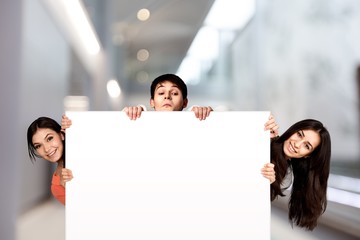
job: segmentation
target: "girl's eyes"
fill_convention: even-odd
[[[302,138],[303,136],[303,135],[300,131],[298,132],[297,133],[298,137]],[[305,144],[305,148],[308,150],[310,150],[310,145],[309,144]]]
[[[50,137],[47,137],[46,141],[49,142],[53,140],[55,138],[52,136],[48,136]],[[34,146],[34,147],[36,150],[40,148],[42,146],[39,144],[35,145]]]

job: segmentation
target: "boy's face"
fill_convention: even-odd
[[[181,91],[176,84],[173,83],[169,81],[165,81],[158,83],[155,89],[154,98],[155,99],[150,99],[150,105],[157,111],[182,111],[187,105],[188,101],[187,99],[183,99],[183,96]]]

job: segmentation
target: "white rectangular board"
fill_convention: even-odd
[[[270,145],[269,132],[264,130],[264,125],[271,113],[266,111],[256,112],[212,112],[206,120],[202,121],[196,119],[193,112],[143,112],[138,120],[130,120],[124,112],[67,112],[66,114],[72,121],[72,126],[66,130],[66,167],[73,171],[74,179],[66,184],[66,240],[93,239],[157,240],[190,239],[202,240],[259,239],[270,239],[270,204],[269,181],[262,176],[260,170],[265,163],[270,161]]]

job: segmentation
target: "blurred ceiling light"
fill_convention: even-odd
[[[200,60],[208,60],[216,58],[218,56],[219,46],[219,34],[217,30],[211,27],[204,26],[199,30],[192,43],[187,54],[194,57]]]
[[[117,81],[113,79],[107,82],[107,91],[108,93],[111,98],[115,98],[119,97],[121,93],[121,89]]]
[[[141,21],[145,21],[149,19],[150,17],[150,11],[148,9],[144,8],[142,9],[140,9],[137,13],[137,18]]]
[[[218,57],[219,53],[219,34],[217,30],[211,27],[203,26],[198,32],[193,41],[190,47],[186,56],[183,60],[178,69],[177,74],[181,76],[187,83],[195,85],[199,83],[200,81],[201,72],[209,70],[214,60]]]
[[[88,111],[89,109],[89,100],[87,96],[66,96],[63,101],[65,113],[67,111]]]
[[[240,29],[245,26],[247,22],[251,19],[255,12],[256,2],[255,0],[243,0],[239,1],[229,0],[216,0],[210,10],[205,20],[205,25],[214,27],[218,29],[229,30],[236,30]]]
[[[112,38],[112,42],[115,44],[113,45],[120,46],[125,42],[125,39],[123,35],[121,34],[114,34]]]
[[[195,85],[199,83],[200,72],[199,69],[201,69],[200,62],[191,57],[188,56],[184,58],[176,74],[180,76],[184,81],[186,84]]]
[[[186,76],[190,79],[194,79],[195,81],[190,81],[195,84],[198,83],[200,79],[196,80],[201,75],[201,71],[206,72],[217,59],[219,55],[219,48],[221,43],[220,40],[220,34],[224,31],[232,33],[235,31],[239,30],[245,26],[255,13],[255,0],[243,0],[239,1],[229,0],[216,0],[210,10],[204,22],[203,26],[196,35],[190,47],[186,56],[180,66],[178,71],[180,76]],[[192,67],[189,67],[189,62],[192,62]],[[224,41],[224,34],[222,34],[222,41]],[[195,60],[200,63],[195,64]],[[197,70],[193,67],[197,66]],[[232,37],[235,37],[233,33]]]
[[[141,83],[143,83],[147,82],[149,78],[149,74],[145,71],[139,71],[138,73],[137,71],[136,77],[137,81]]]
[[[148,60],[149,56],[149,51],[145,49],[140,49],[137,53],[137,59],[140,61],[144,61]]]
[[[100,45],[96,36],[95,32],[83,6],[82,1],[78,0],[62,0],[69,18],[74,26],[75,26],[76,30],[88,53],[95,55],[95,54],[99,53],[100,49]]]
[[[111,27],[112,39],[113,43],[118,46],[122,45],[125,41],[126,40],[125,37],[126,33],[129,28],[129,24],[126,22],[122,21],[118,21],[114,23],[113,23]]]

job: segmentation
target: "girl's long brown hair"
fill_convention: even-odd
[[[271,141],[271,162],[275,165],[276,181],[271,186],[271,199],[272,201],[279,196],[285,196],[284,191],[289,188],[291,183],[291,193],[288,205],[289,210],[288,217],[292,224],[295,223],[297,226],[312,230],[317,226],[317,219],[325,212],[327,205],[327,199],[326,195],[327,189],[327,185],[330,169],[331,143],[330,134],[321,122],[313,119],[305,119],[294,124],[283,134],[279,137]],[[312,152],[310,156],[296,159],[287,159],[283,151],[283,143],[292,135],[301,130],[313,130],[319,133],[321,141],[319,146]],[[285,176],[291,171],[293,179],[290,184],[284,185]]]

